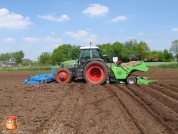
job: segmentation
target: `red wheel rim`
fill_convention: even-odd
[[[66,82],[68,80],[69,76],[67,72],[63,71],[62,71],[58,73],[57,77],[58,81],[62,82]]]
[[[96,65],[89,67],[87,71],[86,72],[86,76],[90,82],[94,83],[98,83],[102,81],[104,79],[104,75],[105,75],[103,70],[100,66]]]

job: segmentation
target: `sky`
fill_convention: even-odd
[[[178,0],[0,0],[0,54],[10,52],[23,51],[25,55],[24,57],[32,60],[36,60],[42,52],[48,52],[52,53],[54,49],[63,44],[67,44],[85,46],[89,46],[90,42],[92,42],[92,47],[98,44],[111,43],[118,41],[123,43],[132,39],[136,39],[138,41],[145,41],[151,50],[159,50],[170,49],[172,41],[178,39]]]

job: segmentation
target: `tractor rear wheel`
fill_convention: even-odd
[[[94,84],[102,84],[106,81],[108,74],[108,70],[106,66],[106,64],[105,66],[102,62],[98,61],[93,61],[89,62],[85,67],[84,70],[84,77],[87,83],[88,82]]]
[[[56,78],[56,81],[59,83],[66,83],[70,82],[71,78],[71,73],[68,69],[64,68],[59,69],[56,73],[56,77],[55,75]]]
[[[127,84],[133,85],[136,84],[136,78],[133,76],[129,76],[129,78],[128,76],[126,80]]]

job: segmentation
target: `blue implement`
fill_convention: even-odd
[[[53,66],[51,73],[49,74],[44,74],[34,75],[30,77],[29,77],[22,82],[24,84],[40,84],[49,83],[55,81],[55,73],[54,68]]]

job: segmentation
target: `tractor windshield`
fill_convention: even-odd
[[[92,49],[92,58],[100,58],[99,55],[98,50],[96,49]]]
[[[98,49],[82,49],[80,52],[80,57],[83,64],[86,60],[94,58],[100,58],[98,51]]]

